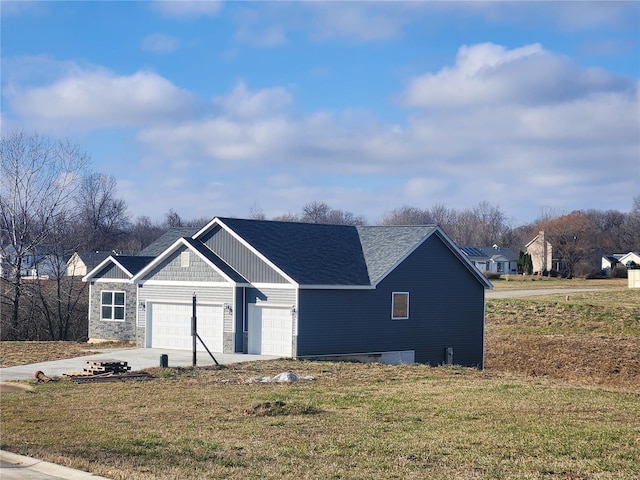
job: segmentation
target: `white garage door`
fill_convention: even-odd
[[[285,356],[289,358],[292,354],[292,328],[293,322],[290,308],[275,308],[251,306],[249,310],[248,337],[248,353],[267,355]]]
[[[148,304],[150,323],[150,330],[151,337],[146,344],[153,348],[159,348],[192,350],[191,322],[192,312],[192,305],[155,303]],[[223,352],[223,312],[221,306],[197,305],[197,331],[211,352]],[[198,340],[197,345],[197,350],[205,350]]]

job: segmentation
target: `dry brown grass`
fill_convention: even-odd
[[[106,342],[93,344],[89,344],[85,342],[69,342],[57,341],[53,342],[31,341],[18,342],[6,341],[0,342],[0,368],[71,358],[88,355],[96,352],[97,350],[107,348],[122,348],[131,347],[131,344],[127,342]]]
[[[281,361],[247,363],[221,368],[154,369],[155,381],[77,385],[65,380],[35,385],[33,391],[2,396],[2,448],[97,473],[115,479],[352,479],[582,479],[615,480],[640,479],[640,291],[614,290],[576,295],[490,300],[487,305],[486,370],[416,365],[390,366],[375,364]],[[246,384],[248,378],[270,376],[286,371],[313,376],[314,380],[285,384]]]
[[[627,279],[614,278],[598,279],[587,279],[575,278],[571,279],[548,277],[542,277],[535,275],[505,275],[498,279],[492,279],[491,282],[496,290],[538,289],[557,288],[601,288],[605,289],[620,288],[626,288],[628,284]]]

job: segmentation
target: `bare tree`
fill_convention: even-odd
[[[265,220],[266,218],[264,212],[257,202],[254,201],[254,202],[249,209],[249,217],[250,219],[259,220]]]
[[[55,230],[72,219],[76,214],[72,208],[74,198],[80,186],[80,180],[89,163],[89,156],[69,141],[53,141],[35,134],[29,136],[23,132],[14,132],[2,138],[0,145],[0,248],[3,262],[3,275],[6,275],[12,286],[11,310],[8,322],[3,322],[3,329],[8,328],[10,332],[2,332],[9,336],[19,331],[20,302],[23,289],[24,266],[27,259],[32,258],[36,259],[43,254],[56,255],[56,250],[45,252]]]
[[[581,211],[574,211],[567,215],[562,216],[536,226],[536,231],[544,230],[554,249],[554,256],[561,260],[563,273],[568,276],[587,275],[592,273],[599,268],[597,251],[598,241],[597,228],[589,216]]]
[[[164,224],[166,228],[173,228],[180,227],[184,226],[182,219],[178,213],[175,210],[171,209],[165,214],[165,222]]]
[[[308,223],[327,223],[327,216],[331,209],[327,203],[315,200],[304,205],[302,209],[301,221]]]
[[[434,223],[432,215],[428,211],[406,205],[399,208],[394,209],[385,213],[381,223],[383,225],[391,226],[396,225],[426,225]]]
[[[90,173],[83,178],[77,197],[78,210],[81,214],[79,221],[79,229],[84,232],[84,250],[97,250],[114,249],[119,238],[123,236],[125,227],[129,220],[128,208],[124,200],[116,197],[117,185],[116,179],[112,176],[99,173]]]

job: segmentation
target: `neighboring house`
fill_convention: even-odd
[[[221,218],[215,218],[203,228],[186,236],[172,231],[137,256],[108,257],[82,280],[90,283],[89,336],[91,340],[135,340],[139,346],[167,349],[191,349],[192,303],[195,297],[198,332],[211,352],[239,352],[297,358],[357,356],[362,357],[381,357],[383,361],[419,362],[435,365],[447,362],[483,368],[485,290],[493,287],[438,226],[344,226]]]
[[[491,247],[469,246],[464,246],[460,247],[461,250],[478,269],[483,272],[502,274],[518,274],[518,255],[509,248],[494,245]]]
[[[601,263],[601,268],[607,275],[620,263],[620,259],[626,254],[614,254],[602,256]]]
[[[640,266],[640,252],[634,251],[628,253],[621,256],[619,262],[623,265],[627,267],[636,266]]]
[[[553,269],[553,259],[552,261],[553,249],[551,243],[546,240],[545,231],[540,231],[525,247],[527,253],[531,255],[532,264],[534,273],[541,274],[546,271],[547,273]]]
[[[66,276],[84,276],[113,253],[112,251],[92,251],[81,253],[77,252],[72,255],[67,262],[66,267]]]
[[[55,254],[56,248],[46,246],[42,246],[35,249],[23,253],[20,268],[20,276],[27,279],[38,279],[57,278],[61,272],[64,261],[61,255]],[[1,249],[0,254],[0,277],[5,278],[14,277],[16,270],[16,266],[18,254],[13,246],[8,246]]]

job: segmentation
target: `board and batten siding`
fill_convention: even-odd
[[[183,281],[185,280],[197,282],[226,282],[227,280],[217,272],[198,255],[186,247],[182,247],[173,252],[169,257],[145,276],[144,280],[176,280]],[[182,254],[188,255],[188,266],[183,266],[183,262]]]
[[[484,343],[484,287],[436,234],[429,238],[372,290],[299,290],[297,355],[301,356],[415,350],[415,362],[437,365],[446,362],[446,348],[454,348],[454,364],[483,367]],[[409,319],[391,320],[391,292],[409,292]]]
[[[287,280],[250,250],[220,226],[217,226],[204,237],[200,240],[206,245],[228,264],[233,266],[235,270],[252,283],[287,283]]]
[[[98,279],[118,279],[129,280],[130,278],[123,270],[116,265],[111,263],[106,266],[92,278],[95,280]]]

